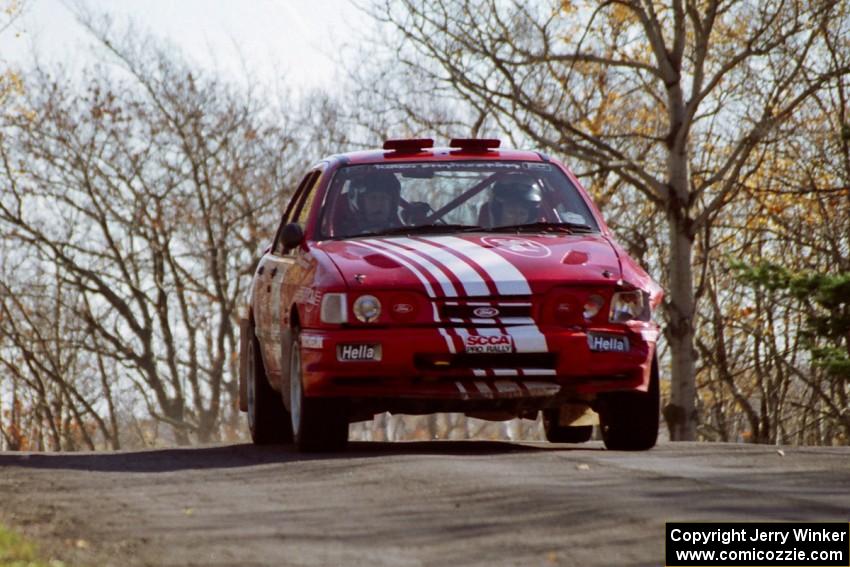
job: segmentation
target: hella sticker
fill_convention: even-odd
[[[500,312],[497,308],[493,307],[479,307],[473,310],[474,315],[478,318],[494,318],[498,316]]]
[[[337,359],[340,361],[381,361],[381,344],[341,344],[337,346]]]
[[[629,342],[627,337],[620,335],[592,333],[588,333],[587,337],[590,350],[598,352],[614,352],[625,353],[629,351]]]
[[[513,339],[508,335],[482,336],[476,335],[466,336],[464,340],[465,351],[468,353],[509,353],[513,352]]]

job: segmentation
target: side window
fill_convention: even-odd
[[[321,175],[321,171],[316,171],[310,174],[314,177],[309,179],[304,193],[298,204],[297,208],[294,212],[292,222],[300,223],[302,227],[304,227],[316,195],[315,187]]]
[[[310,172],[304,177],[293,195],[286,208],[275,236],[273,247],[274,253],[279,255],[283,254],[283,244],[281,238],[284,226],[290,222],[297,222],[303,225],[315,194],[313,191],[315,185],[315,181],[320,177],[321,171],[314,171]],[[309,203],[305,207],[305,201]]]

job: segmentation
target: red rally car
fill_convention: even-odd
[[[381,150],[334,155],[309,169],[286,208],[273,242],[258,262],[241,328],[240,363],[240,408],[247,413],[254,443],[294,442],[300,450],[326,450],[344,447],[350,422],[364,420],[383,411],[418,414],[449,411],[487,419],[535,418],[542,409],[547,437],[552,442],[583,442],[591,437],[594,409],[608,449],[645,450],[655,445],[659,421],[659,376],[655,350],[659,329],[650,316],[662,299],[662,289],[621,249],[576,177],[563,165],[539,152],[499,149],[499,140],[455,139],[448,148],[433,148],[433,140],[389,140]]]

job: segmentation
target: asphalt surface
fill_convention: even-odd
[[[562,445],[447,441],[423,443],[352,443],[347,453],[303,457],[287,447],[224,446],[133,452],[77,454],[0,454],[0,519],[38,540],[59,558],[89,565],[240,566],[276,565],[345,566],[543,565],[663,565],[664,521],[850,520],[850,448],[802,448],[712,444],[664,444],[647,453],[606,452],[600,444]]]

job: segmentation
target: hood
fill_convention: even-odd
[[[556,285],[572,285],[612,284],[622,277],[617,254],[607,239],[599,234],[584,235],[536,234],[471,233],[456,235],[399,236],[362,238],[323,242],[318,245],[337,266],[349,288],[361,286],[376,289],[423,291],[433,296],[458,297],[521,296],[544,293]]]

